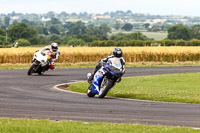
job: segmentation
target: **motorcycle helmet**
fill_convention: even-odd
[[[122,52],[121,48],[117,47],[116,46],[113,50],[113,55],[116,57],[122,57]]]
[[[58,44],[56,43],[52,43],[50,49],[51,52],[56,53],[58,49]]]

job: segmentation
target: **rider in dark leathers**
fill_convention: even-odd
[[[99,62],[96,67],[92,75],[88,78],[88,82],[91,83],[91,81],[92,81],[95,74],[103,65],[107,63],[107,62],[110,58],[114,58],[115,57],[120,58],[120,59],[122,66],[123,73],[125,73],[125,61],[123,57],[122,56],[122,52],[121,48],[117,47],[116,46],[113,50],[112,54],[107,56],[106,58],[99,60]],[[121,77],[118,81],[119,83],[121,81]]]

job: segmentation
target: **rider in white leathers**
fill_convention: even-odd
[[[58,44],[56,43],[52,43],[52,44],[45,47],[39,50],[43,56],[44,54],[45,56],[45,51],[48,50],[49,50],[51,58],[50,62],[51,66],[50,64],[50,69],[54,69],[55,67],[54,63],[58,58],[60,54],[60,52],[58,48]]]

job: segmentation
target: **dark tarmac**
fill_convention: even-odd
[[[54,89],[53,86],[57,84],[66,83],[79,80],[81,81],[86,80],[87,73],[94,70],[90,68],[82,68],[78,69],[57,69],[54,71],[48,71],[42,77],[35,74],[31,76],[26,75],[28,70],[0,70],[0,117],[17,118],[45,119],[56,120],[71,120],[91,122],[102,122],[127,123],[157,125],[183,126],[190,127],[200,127],[200,104],[191,104],[175,103],[159,102],[136,100],[129,100],[106,97],[104,99],[94,98],[89,98],[85,95],[73,94],[69,92],[65,92]],[[169,74],[174,73],[196,72],[200,72],[200,67],[139,67],[135,68],[128,68],[127,67],[125,77],[147,75]]]

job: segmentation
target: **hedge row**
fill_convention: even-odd
[[[187,41],[183,40],[167,40],[157,41],[151,40],[145,41],[139,40],[123,41],[115,41],[111,40],[105,41],[96,41],[88,43],[88,46],[92,47],[99,46],[103,47],[110,46],[200,46],[200,40],[198,40],[194,39],[194,40]]]

